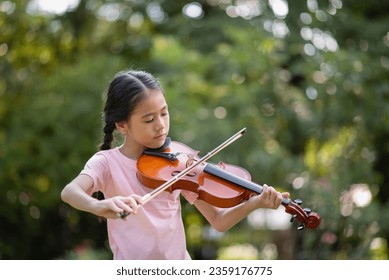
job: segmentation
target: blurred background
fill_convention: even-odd
[[[215,162],[222,161],[244,167],[252,174],[252,180],[260,184],[266,183],[303,201],[302,207],[309,207],[321,216],[321,225],[316,229],[297,230],[298,222],[291,223],[283,207],[276,211],[255,211],[229,231],[222,233],[212,230],[195,208],[183,202],[188,249],[193,259],[330,259],[388,259],[389,215],[389,1],[323,0],[211,0],[204,1],[145,0],[2,0],[0,7],[0,259],[110,259],[105,222],[92,215],[75,210],[62,202],[59,195],[62,188],[79,173],[102,139],[101,115],[105,91],[113,75],[118,71],[129,68],[146,70],[158,77],[166,91],[171,117],[171,138],[184,143],[204,154],[244,127],[248,129],[247,134],[211,159]]]

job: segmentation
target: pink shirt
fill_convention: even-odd
[[[130,215],[125,219],[108,219],[107,223],[109,243],[115,259],[137,259],[141,260],[154,259],[190,259],[186,246],[185,232],[181,215],[180,192],[192,204],[196,199],[197,195],[190,192],[177,190],[172,193],[165,191],[138,209],[137,215]],[[142,196],[153,190],[146,187],[139,182],[136,176],[137,171],[136,164],[137,162],[128,158],[122,154],[118,148],[101,151],[92,156],[86,164],[81,174],[85,174],[91,177],[94,183],[91,193],[98,191],[104,192],[105,199],[115,196],[127,196],[133,194],[137,194]]]

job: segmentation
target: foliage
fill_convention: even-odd
[[[389,6],[385,1],[364,2],[345,0],[318,1],[314,0],[288,2],[287,12],[270,4],[283,1],[160,1],[84,1],[62,14],[40,14],[33,10],[30,1],[13,0],[0,2],[0,176],[2,201],[0,215],[0,259],[109,258],[104,222],[91,215],[77,211],[62,203],[59,194],[64,185],[77,175],[85,162],[95,151],[101,137],[101,109],[104,91],[113,74],[122,69],[131,67],[145,69],[159,77],[166,92],[172,121],[171,137],[205,153],[243,127],[249,128],[247,135],[214,157],[215,162],[220,160],[247,168],[255,182],[271,184],[281,191],[290,191],[292,198],[302,198],[305,206],[319,213],[322,218],[320,229],[297,231],[294,224],[290,227],[273,225],[275,220],[283,220],[288,215],[282,211],[254,213],[226,233],[219,233],[212,230],[194,208],[182,201],[190,254],[197,259],[235,259],[239,258],[284,259],[387,259],[389,234],[388,204],[389,200],[388,140],[389,132],[389,56],[389,36],[386,16]]]

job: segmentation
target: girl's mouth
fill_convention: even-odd
[[[166,134],[161,134],[157,136],[156,135],[155,139],[160,140],[164,139],[165,135]]]

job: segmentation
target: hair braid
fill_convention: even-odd
[[[113,133],[115,128],[115,124],[113,123],[106,123],[103,129],[104,135],[103,143],[100,146],[100,150],[106,150],[111,149],[111,146],[114,139]]]

